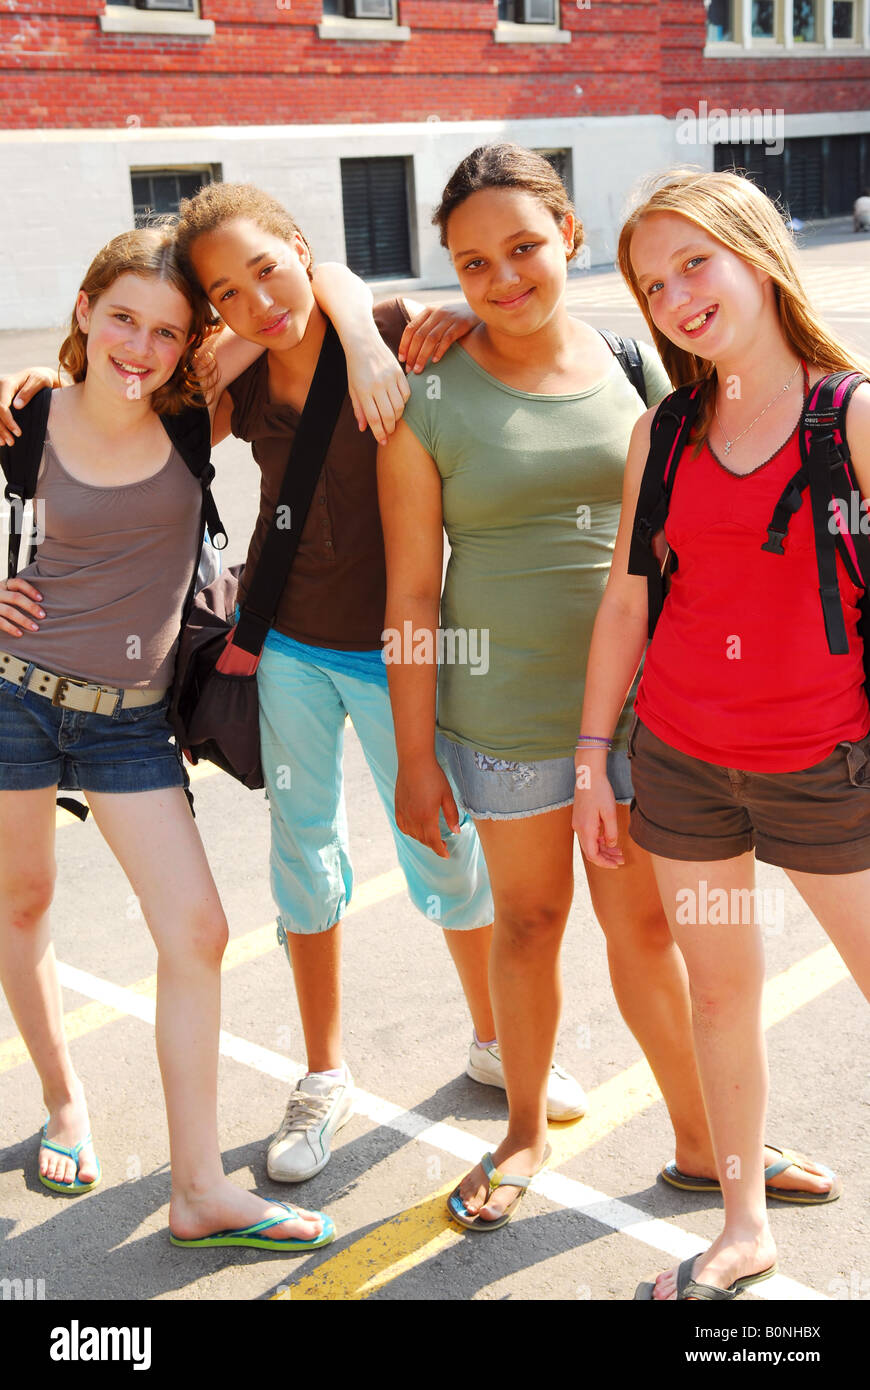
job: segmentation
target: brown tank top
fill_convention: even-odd
[[[198,557],[201,487],[167,438],[168,459],[164,467],[145,481],[107,488],[81,482],[68,474],[47,436],[36,494],[36,523],[44,528],[35,562],[20,573],[42,593],[45,616],[36,632],[24,630],[20,638],[7,637],[2,644],[17,656],[50,671],[120,688],[163,688],[171,683],[183,604]]]

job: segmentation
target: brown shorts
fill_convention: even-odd
[[[628,738],[634,796],[629,829],[634,841],[653,854],[673,860],[711,862],[736,857],[754,848],[758,859],[783,868],[820,874],[846,874],[870,868],[870,733],[856,743],[841,742],[825,760],[807,769],[785,773],[763,773],[727,768],[701,761],[666,744],[636,718]]]

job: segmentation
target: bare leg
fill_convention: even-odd
[[[691,889],[696,906],[701,901],[700,882],[706,882],[709,903],[718,888],[730,892],[753,887],[755,861],[750,853],[712,863],[678,862],[653,856],[656,877],[675,940],[684,956],[689,978],[696,1055],[725,1210],[725,1230],[694,1264],[693,1278],[725,1289],[740,1277],[767,1269],[775,1260],[775,1247],[767,1218],[763,1172],[763,1127],[767,1096],[767,1064],[761,1013],[764,967],[759,926],[726,920],[720,925],[711,911],[706,920],[688,921],[685,900],[678,912],[678,891]],[[656,1281],[655,1299],[674,1298],[677,1272],[670,1270]]]
[[[342,1065],[341,997],[341,958],[342,928],[340,922],[327,931],[310,934],[286,933],[306,1047],[309,1072],[316,1072],[337,1069]]]
[[[787,870],[789,877],[836,947],[857,984],[866,997],[870,1000],[870,869],[862,872],[840,875],[821,875]]]
[[[628,835],[629,807],[617,806],[620,845],[625,862],[618,870],[604,869],[584,861],[593,908],[606,937],[611,980],[620,1012],[645,1054],[664,1097],[675,1132],[675,1163],[682,1173],[716,1178],[715,1162],[695,1058],[688,979],[684,960],[675,944],[660,898],[651,856]],[[775,1178],[779,1187],[812,1192],[828,1192],[833,1181],[826,1174],[792,1166]],[[765,1149],[765,1166],[781,1156],[771,1149]]]
[[[42,1082],[43,1096],[49,1118],[47,1136],[66,1147],[75,1147],[91,1129],[83,1089],[74,1069],[64,1034],[62,1000],[48,915],[55,883],[54,841],[56,787],[31,791],[0,792],[0,979],[15,1020]],[[39,1172],[56,1182],[72,1182],[76,1176],[76,1162],[44,1148],[39,1155]],[[90,1144],[79,1153],[78,1174],[81,1183],[95,1180],[98,1171],[93,1148]]]
[[[101,832],[124,870],[139,901],[158,951],[157,992],[157,1049],[166,1100],[172,1171],[170,1229],[180,1238],[196,1238],[218,1230],[244,1227],[281,1210],[236,1186],[224,1176],[217,1134],[217,1079],[220,1014],[220,965],[228,934],[225,918],[196,827],[181,788],[167,790],[118,795],[88,793],[88,799]],[[323,1224],[309,1213],[308,1219],[286,1220],[268,1231],[270,1237],[313,1239]]]
[[[490,925],[473,930],[444,930],[444,937],[458,974],[470,1012],[474,1028],[479,1040],[488,1042],[496,1036],[496,1027],[491,1004],[488,973],[493,929]]]
[[[541,1165],[546,1145],[546,1093],[561,1008],[560,947],[573,893],[571,808],[512,821],[476,821],[488,867],[496,909],[490,963],[490,989],[509,1106],[508,1134],[493,1154],[496,1165],[503,1170],[529,1175]],[[462,1182],[460,1192],[466,1210],[492,1220],[516,1197],[518,1188],[501,1185],[484,1207],[488,1184],[479,1164]]]

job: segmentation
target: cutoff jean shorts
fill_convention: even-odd
[[[459,834],[450,833],[442,816],[441,831],[450,853],[446,860],[398,829],[395,822],[395,786],[398,764],[389,694],[386,686],[265,646],[257,673],[260,710],[261,758],[271,815],[271,887],[278,911],[278,939],[286,947],[286,934],[312,934],[329,930],[341,919],[352,898],[353,880],[344,797],[342,761],[345,719],[349,715],[370,769],[393,836],[399,863],[413,904],[429,920],[446,930],[473,930],[493,921],[493,902],[483,853],[471,817],[461,813]]]
[[[526,762],[493,757],[439,733],[436,740],[436,749],[439,759],[459,789],[462,804],[475,820],[512,820],[530,817],[573,805],[576,776],[574,756]],[[611,750],[607,756],[606,772],[618,804],[629,804],[634,797],[629,762],[625,750]]]
[[[169,695],[154,705],[117,709],[110,715],[84,712],[53,705],[47,697],[0,678],[0,790],[23,791],[57,786],[61,790],[106,793],[129,793],[187,786],[188,779],[167,718]]]

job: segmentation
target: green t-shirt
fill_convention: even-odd
[[[569,395],[534,395],[505,385],[481,368],[458,343],[431,369],[410,377],[411,394],[403,418],[432,457],[441,475],[444,524],[451,550],[442,599],[438,691],[438,728],[447,736],[496,758],[531,761],[572,755],[578,734],[591,632],[609,570],[618,525],[624,468],[631,431],[644,406],[615,358],[604,380],[585,391]],[[672,388],[652,348],[641,344],[649,404],[654,404]],[[629,719],[627,703],[614,737],[624,743]]]

